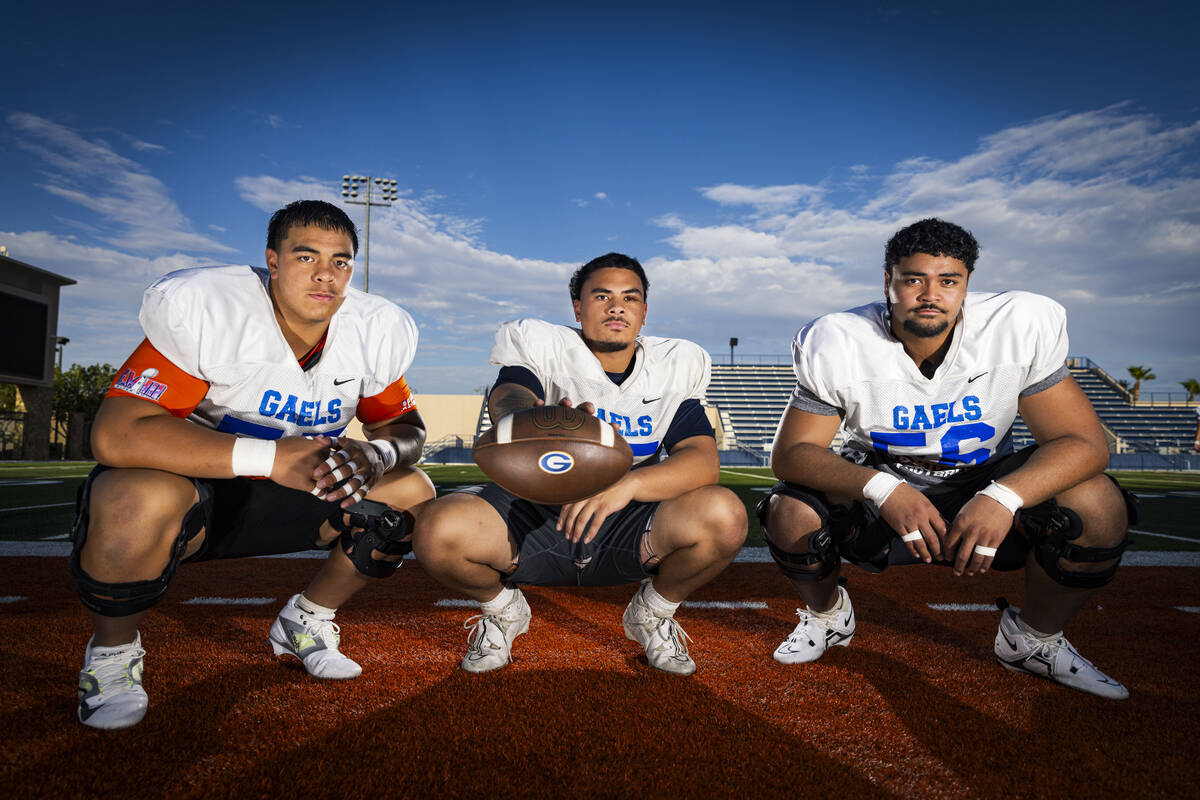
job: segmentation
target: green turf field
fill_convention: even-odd
[[[70,527],[76,490],[93,465],[85,462],[0,463],[0,540],[34,540],[65,537]],[[1142,520],[1134,527],[1139,530],[1193,540],[1189,541],[1131,533],[1131,550],[1200,550],[1200,473],[1116,472],[1115,476],[1128,488],[1142,495]],[[722,469],[721,483],[739,495],[749,512],[750,528],[747,545],[763,546],[762,532],[753,509],[774,481],[768,468],[738,467]],[[442,493],[456,487],[485,482],[482,474],[474,465],[431,465],[424,468]]]

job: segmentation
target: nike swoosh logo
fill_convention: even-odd
[[[1001,632],[1001,637],[1015,653],[1018,649],[1016,643],[1011,640],[1002,630]]]
[[[335,386],[339,386],[352,381],[356,379],[350,378],[348,379],[339,380],[335,379],[333,382]]]
[[[969,378],[967,382],[970,383],[982,377],[987,374],[989,373],[985,371],[984,373],[981,373],[973,377]]]
[[[661,395],[660,397],[656,398],[646,399],[642,399],[642,403],[645,404],[656,402],[662,399]]]

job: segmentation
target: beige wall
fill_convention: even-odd
[[[426,425],[427,433],[427,443],[432,444],[447,436],[454,435],[462,437],[466,446],[471,446],[483,398],[481,395],[453,395],[415,394],[418,409]],[[353,420],[347,428],[346,435],[352,438],[363,439],[362,426],[357,420]]]

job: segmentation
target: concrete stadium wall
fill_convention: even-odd
[[[428,434],[426,439],[428,443],[436,442],[448,436],[460,436],[468,448],[472,444],[479,412],[483,399],[481,395],[451,395],[415,394],[415,398],[418,410],[425,422]],[[352,438],[363,439],[362,426],[356,419],[347,426],[346,435]]]

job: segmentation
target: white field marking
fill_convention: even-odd
[[[684,601],[681,605],[688,608],[707,609],[767,609],[767,604],[762,601],[747,601],[743,602],[725,601]],[[477,601],[455,598],[444,598],[437,601],[433,604],[438,607],[459,608],[474,608],[480,605]]]
[[[0,486],[8,487],[19,486],[54,485],[63,483],[65,481],[54,479],[0,479]]]
[[[1168,495],[1164,493],[1142,492],[1132,492],[1138,499],[1159,499],[1164,498]]]
[[[755,479],[774,484],[778,482],[777,478],[773,476],[768,476],[751,473],[742,472],[734,470],[721,468],[720,472],[732,475],[736,475]]]
[[[5,508],[0,509],[0,513],[7,512],[23,511],[62,507],[70,506],[74,506],[75,502],[66,502],[64,503],[60,503],[37,505],[22,507]]]
[[[1188,613],[1194,613],[1192,614],[1200,613],[1200,606],[1176,606],[1175,609]]]
[[[944,611],[953,611],[996,612],[998,609],[995,603],[987,604],[961,603],[928,603],[927,606],[933,610]]]
[[[1143,551],[1139,552],[1127,552],[1122,559],[1122,566],[1200,567],[1200,551]],[[64,541],[0,541],[0,557],[29,557],[34,556],[67,557],[71,550],[71,543]],[[774,563],[766,546],[760,547],[743,547],[735,559],[735,563]],[[260,558],[288,558],[319,559],[328,558],[329,550],[311,550],[297,553],[255,557]],[[412,559],[415,555],[408,553],[404,559]]]
[[[266,605],[275,602],[275,598],[271,597],[244,597],[240,598],[224,597],[194,597],[182,603],[190,605]]]
[[[0,604],[5,604],[14,603],[22,601],[29,599],[24,596],[0,596]]]
[[[60,534],[44,537],[43,536],[42,541],[47,541],[66,540],[71,536],[68,532]]]
[[[1200,543],[1200,540],[1193,538],[1179,536],[1145,531],[1130,528],[1129,533],[1169,539],[1196,543]]]

